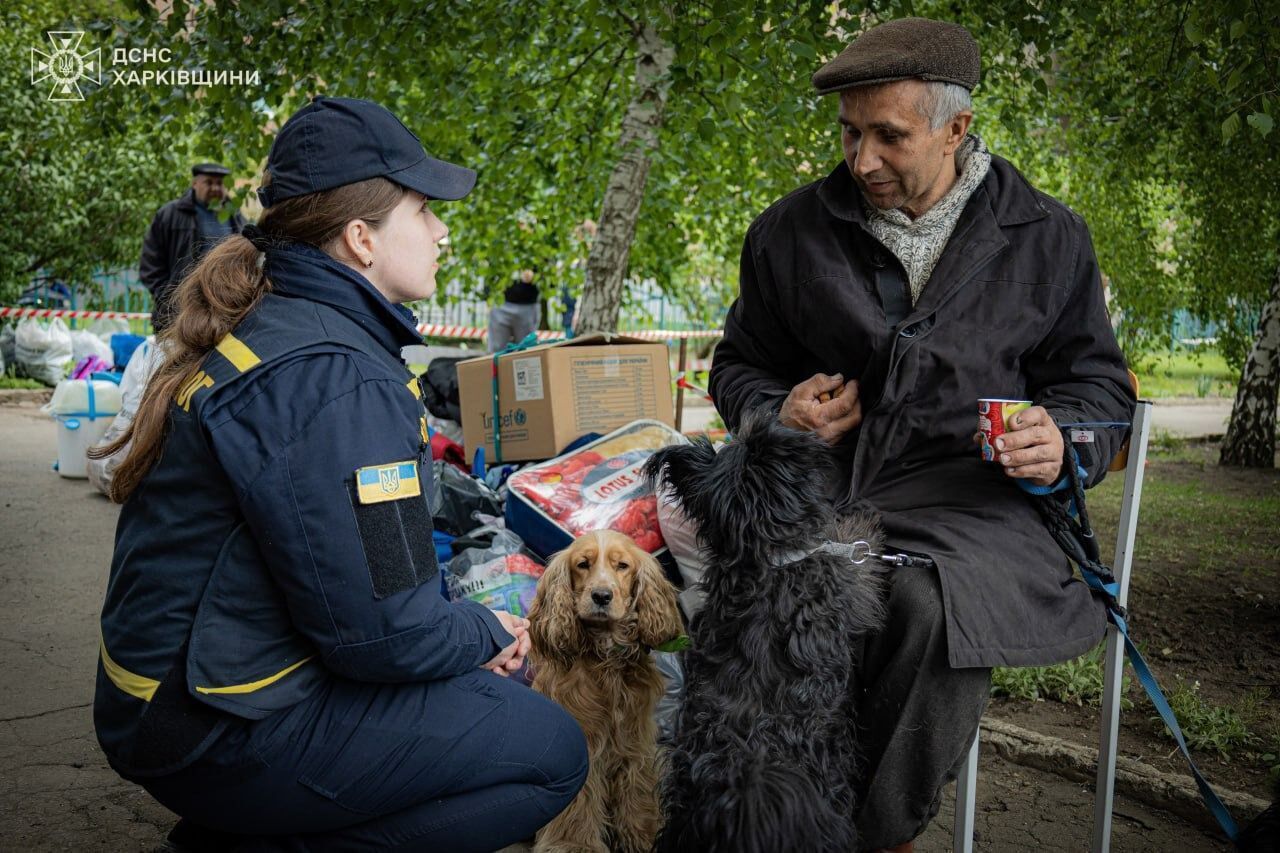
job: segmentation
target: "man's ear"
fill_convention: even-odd
[[[964,110],[954,116],[948,126],[948,134],[945,152],[948,156],[953,155],[967,135],[974,114],[968,110]]]

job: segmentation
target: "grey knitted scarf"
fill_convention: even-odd
[[[867,203],[868,225],[871,231],[901,262],[908,276],[912,306],[916,303],[946,245],[969,198],[986,176],[992,158],[985,145],[976,134],[969,134],[957,150],[955,156],[959,175],[954,185],[934,206],[914,220],[899,209],[881,210]]]

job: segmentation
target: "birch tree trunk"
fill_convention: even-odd
[[[1243,369],[1227,433],[1224,439],[1219,460],[1221,465],[1261,468],[1274,468],[1277,398],[1280,387],[1280,267],[1278,265],[1267,302],[1262,309],[1257,337]]]
[[[670,84],[669,71],[674,58],[674,48],[665,42],[650,23],[636,24],[637,65],[635,93],[624,116],[619,144],[620,156],[610,177],[603,200],[599,224],[588,258],[583,294],[574,319],[575,335],[616,331],[630,249],[644,195],[651,154],[657,147]]]

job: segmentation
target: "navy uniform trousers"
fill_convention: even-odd
[[[135,779],[163,805],[195,824],[241,837],[219,839],[223,850],[341,851],[350,850],[492,851],[531,836],[569,804],[585,781],[588,767],[585,739],[575,721],[558,706],[518,682],[479,670],[451,678],[421,683],[375,684],[334,679],[305,701],[258,721],[237,721],[192,765],[166,777]]]

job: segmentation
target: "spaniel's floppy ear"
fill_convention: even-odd
[[[539,582],[529,613],[531,645],[535,656],[569,662],[584,645],[585,636],[577,615],[572,585],[570,548],[566,548],[553,556]]]
[[[674,587],[666,577],[662,567],[652,555],[633,545],[631,549],[636,563],[637,573],[633,595],[637,619],[637,638],[642,644],[652,647],[660,646],[680,636],[685,631],[679,611]]]

